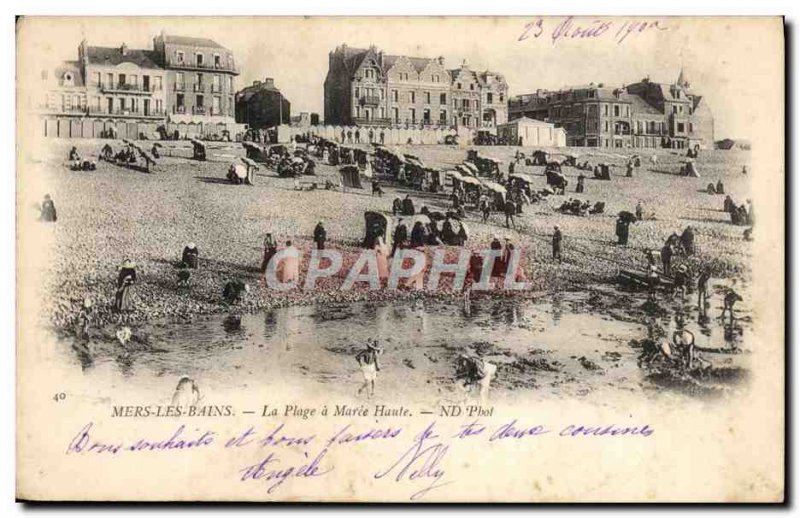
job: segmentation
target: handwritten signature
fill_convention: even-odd
[[[435,422],[430,424],[416,436],[410,448],[406,451],[386,469],[374,473],[374,478],[379,479],[393,474],[395,482],[408,481],[426,481],[428,485],[411,495],[410,499],[415,500],[424,496],[432,490],[452,483],[452,481],[442,482],[445,472],[440,465],[448,451],[449,447],[440,442],[430,444],[440,436],[434,432]]]

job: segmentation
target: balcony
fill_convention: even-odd
[[[173,106],[173,114],[185,114],[186,112],[186,107],[184,106]]]
[[[206,91],[206,85],[202,84],[197,84],[197,83],[193,85],[193,92],[200,93],[202,93]]]
[[[196,106],[192,108],[192,113],[195,115],[207,115],[210,110],[203,106]]]
[[[153,85],[146,87],[142,85],[134,84],[118,83],[114,84],[110,83],[103,83],[98,85],[100,90],[104,93],[118,93],[133,94],[150,95],[154,92],[161,90],[160,86],[158,89]]]
[[[217,71],[221,73],[225,73],[237,75],[239,74],[238,69],[234,66],[223,65],[222,63],[216,64],[197,63],[181,62],[174,61],[176,62],[168,62],[166,67],[179,69],[199,71]]]
[[[360,99],[360,104],[363,106],[378,106],[382,103],[380,97],[376,96],[362,96]]]
[[[173,90],[176,91],[185,91],[186,87],[185,84],[183,84],[175,83],[173,86]]]
[[[214,93],[220,93],[222,92],[222,88],[221,85],[212,85],[211,88],[211,92]]]

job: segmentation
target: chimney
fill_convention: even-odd
[[[436,60],[440,66],[444,66],[444,57],[442,56],[438,56]]]
[[[264,85],[268,88],[274,88],[274,79],[270,77],[266,77],[268,78],[265,78]]]
[[[120,49],[122,55],[125,56],[127,55],[127,45],[124,43],[123,43]]]
[[[253,86],[257,86],[261,85],[261,81],[259,80],[254,80],[253,82]]]

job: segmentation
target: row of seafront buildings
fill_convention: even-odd
[[[120,136],[136,137],[140,131],[125,131],[126,127],[151,129],[169,123],[192,128],[193,134],[210,134],[233,130],[235,123],[235,79],[238,74],[233,55],[228,49],[210,39],[167,35],[163,33],[154,38],[152,49],[132,49],[123,44],[118,47],[90,46],[84,39],[78,49],[78,60],[64,63],[57,69],[42,71],[43,93],[36,108],[43,117],[45,136],[99,136],[110,129]]]
[[[670,84],[658,83],[646,78],[639,82],[616,88],[608,87],[603,84],[592,84],[553,91],[538,90],[533,93],[514,97],[509,103],[509,118],[514,119],[526,118],[549,122],[566,130],[568,146],[613,148],[662,148],[683,149],[693,147],[714,148],[714,119],[707,102],[703,96],[693,91],[682,69],[677,80]]]
[[[324,86],[324,124],[343,126],[424,127],[480,129],[523,135],[522,125],[565,130],[567,145],[605,148],[714,147],[714,120],[705,98],[692,90],[682,71],[674,84],[655,83],[647,79],[622,87],[608,87],[601,83],[552,91],[544,90],[509,98],[509,86],[502,73],[473,70],[464,63],[458,68],[447,68],[442,57],[417,57],[387,54],[374,46],[364,49],[342,45],[331,51]],[[153,48],[145,50],[121,47],[99,47],[80,42],[78,60],[42,74],[46,92],[38,108],[43,117],[46,136],[100,136],[104,128],[133,128],[123,135],[137,137],[140,128],[164,127],[168,134],[192,135],[237,134],[247,125],[258,129],[291,122],[290,105],[270,77],[237,91],[236,79],[239,74],[231,51],[211,39],[167,35],[162,33],[153,39]],[[303,122],[314,124],[319,121],[313,116]]]
[[[674,84],[655,83],[647,79],[622,87],[607,87],[601,83],[552,91],[538,90],[531,94],[508,98],[508,84],[503,75],[492,71],[475,72],[465,65],[455,69],[446,68],[443,59],[388,55],[374,47],[363,49],[341,45],[329,53],[329,65],[324,87],[325,122],[340,125],[388,125],[465,127],[475,129],[497,129],[508,134],[521,135],[526,124],[541,131],[543,122],[565,130],[568,146],[612,148],[665,148],[682,149],[691,147],[712,148],[714,141],[714,118],[704,97],[694,92],[682,70]]]

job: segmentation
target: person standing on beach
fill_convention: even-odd
[[[40,221],[49,222],[57,222],[57,214],[56,209],[50,195],[46,194],[40,210]]]
[[[187,268],[193,269],[197,269],[199,264],[199,252],[195,244],[192,242],[187,244],[183,250],[182,255],[182,262],[185,263]]]
[[[700,273],[697,280],[698,309],[701,315],[705,315],[705,305],[708,298],[708,284],[711,274],[711,270],[709,267],[705,267]]]
[[[558,226],[554,226],[554,232],[552,238],[552,251],[553,259],[561,262],[562,258],[561,251],[562,253],[562,241],[563,237],[561,232]]]
[[[674,251],[671,244],[668,240],[661,250],[661,257],[663,273],[668,276],[671,274],[671,261]]]
[[[313,238],[316,244],[318,250],[324,250],[327,234],[322,222],[320,220],[314,229]]]
[[[119,315],[119,322],[126,322],[128,318],[128,313],[133,310],[132,293],[132,286],[136,281],[137,277],[136,272],[136,263],[126,259],[123,263],[118,275],[117,288],[115,295],[114,309]]]
[[[628,242],[629,232],[629,221],[619,217],[616,222],[616,233],[618,240],[617,244],[619,245],[626,246]]]
[[[517,210],[516,204],[510,199],[505,201],[504,205],[505,223],[507,229],[511,227],[516,228],[514,220],[514,215],[516,214]],[[510,226],[508,225],[510,220]]]
[[[358,392],[359,396],[366,388],[370,391],[369,395],[374,397],[376,378],[377,380],[377,372],[380,371],[379,356],[383,351],[378,345],[376,339],[372,339],[367,342],[366,348],[360,351],[355,357],[364,377],[364,381]]]
[[[83,303],[83,307],[79,315],[79,321],[81,328],[81,334],[84,338],[88,336],[90,327],[94,316],[93,303],[91,299],[85,298]]]

